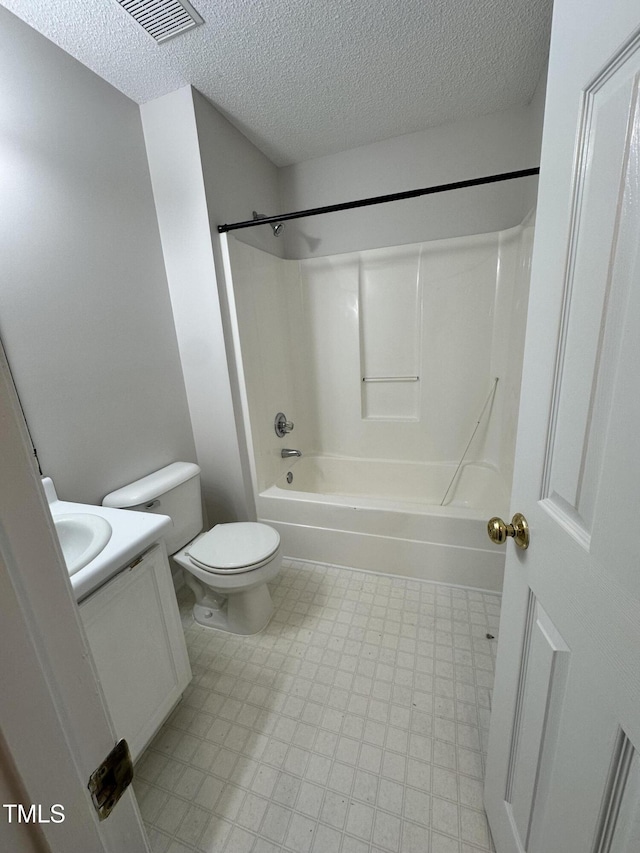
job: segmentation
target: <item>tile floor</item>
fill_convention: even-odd
[[[247,639],[199,627],[191,618],[192,593],[185,589],[179,596],[194,677],[182,700],[139,761],[134,785],[154,853],[286,853],[475,853],[494,850],[482,806],[482,783],[496,643],[485,634],[497,634],[500,596],[342,568],[287,561],[271,592],[277,610],[266,632]]]

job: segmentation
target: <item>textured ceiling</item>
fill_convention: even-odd
[[[530,100],[546,61],[552,0],[268,0],[192,0],[206,24],[159,46],[114,0],[0,0],[6,7],[139,104],[191,83],[278,165],[289,164],[452,121],[526,104]]]

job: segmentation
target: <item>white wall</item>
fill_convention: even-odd
[[[0,167],[2,190],[0,197],[0,331],[44,472],[53,478],[61,498],[94,503],[112,489],[177,459],[194,459],[195,452],[175,336],[138,106],[4,9],[0,7]]]
[[[256,517],[229,321],[217,224],[238,219],[251,219],[252,209],[271,211],[277,208],[277,168],[195,90],[186,87],[142,106],[141,110],[173,310],[203,487],[206,509],[211,523]],[[245,238],[270,251],[283,251],[268,225],[250,230]]]
[[[281,169],[281,212],[299,210],[538,166],[540,153],[542,86],[531,105],[413,133]],[[533,177],[498,184],[291,221],[285,225],[286,257],[303,258],[480,233],[494,232],[516,226],[535,204],[537,179]]]
[[[544,120],[544,114],[546,99],[546,93],[548,81],[548,69],[546,65],[541,76],[529,106],[532,128],[532,142],[540,156],[542,140]]]
[[[192,89],[203,177],[207,200],[209,220],[217,264],[220,260],[220,239],[216,229],[218,225],[236,221],[251,220],[253,211],[268,215],[278,212],[280,205],[279,192],[280,170],[196,90]],[[281,237],[276,238],[270,226],[263,225],[234,232],[239,240],[275,255],[282,257],[284,253],[284,242]]]

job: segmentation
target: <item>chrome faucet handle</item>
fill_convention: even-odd
[[[284,437],[285,435],[293,430],[294,426],[293,422],[288,421],[284,413],[280,412],[276,415],[274,422],[275,433],[280,437]]]

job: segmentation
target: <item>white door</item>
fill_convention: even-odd
[[[99,822],[86,786],[91,774],[111,750],[116,740],[81,624],[28,441],[3,350],[0,343],[0,685],[0,790],[3,794],[0,815],[0,850],[16,852],[47,849],[59,853],[143,853],[150,850],[132,790],[128,789],[105,822]]]
[[[555,6],[521,408],[512,509],[527,516],[532,537],[528,551],[509,542],[485,787],[485,804],[498,853],[638,853],[640,849],[640,49],[640,6],[636,0],[556,0]]]

